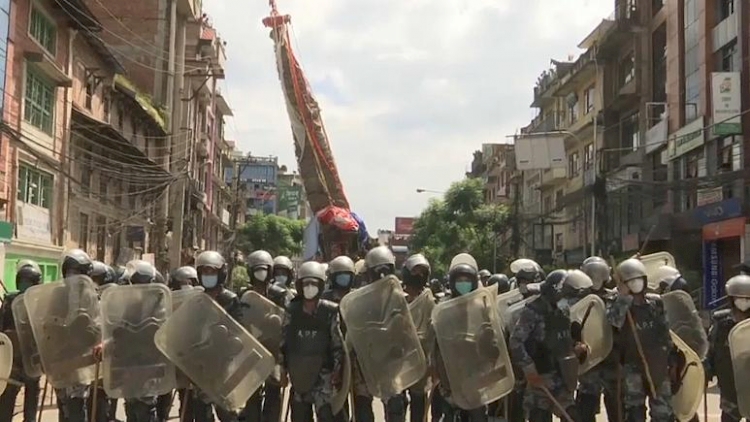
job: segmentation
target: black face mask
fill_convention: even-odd
[[[24,293],[27,289],[34,286],[38,284],[37,282],[26,280],[19,280],[17,284],[17,287],[20,293]]]
[[[408,272],[404,274],[404,284],[411,287],[423,287],[427,284],[429,276],[420,274],[412,274]]]

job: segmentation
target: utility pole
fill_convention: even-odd
[[[514,185],[514,194],[511,222],[512,235],[511,236],[511,248],[514,259],[518,259],[519,255],[521,239],[520,224],[521,189],[523,176],[523,172],[521,169],[520,175],[515,178]],[[520,177],[521,182],[518,181]]]
[[[171,1],[170,19],[175,23],[170,23],[170,26],[174,25],[174,52],[176,58],[170,53],[170,57],[174,71],[172,90],[173,89],[171,129],[171,154],[173,166],[173,174],[179,178],[171,185],[169,198],[172,232],[172,237],[169,249],[169,264],[172,269],[180,267],[182,263],[183,227],[185,215],[186,170],[189,169],[189,152],[192,148],[186,148],[180,144],[178,134],[182,133],[183,117],[183,97],[185,84],[184,71],[184,66],[186,35],[186,20],[176,14],[176,0]],[[184,141],[193,142],[192,133]]]
[[[230,219],[230,228],[232,235],[231,240],[228,246],[225,255],[229,258],[228,277],[228,281],[227,285],[232,286],[233,278],[233,271],[236,264],[237,257],[235,252],[236,248],[238,235],[237,228],[239,217],[239,211],[243,199],[241,194],[244,190],[240,183],[241,175],[248,166],[248,162],[246,162],[241,166],[236,160],[233,165],[233,175],[234,175],[232,188],[233,198],[232,213]],[[248,152],[248,159],[250,154]]]

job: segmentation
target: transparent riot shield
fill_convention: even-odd
[[[508,333],[512,332],[512,331],[516,324],[520,315],[521,310],[529,303],[538,298],[540,296],[536,295],[521,300],[510,305],[501,316],[501,321],[505,324],[504,328]]]
[[[664,306],[667,319],[671,330],[677,335],[702,359],[706,357],[709,346],[706,332],[703,326],[702,320],[696,308],[691,296],[686,292],[682,291],[672,291],[661,296]]]
[[[505,318],[508,313],[508,308],[512,305],[523,300],[523,296],[519,289],[512,289],[505,293],[497,295],[496,302],[498,309],[499,314],[502,320],[503,326],[504,328],[506,325]]]
[[[499,285],[496,283],[494,284],[485,288],[490,291],[493,295],[493,297],[497,297],[499,293]]]
[[[157,331],[154,340],[158,349],[172,361],[213,403],[230,411],[237,411],[244,407],[248,399],[263,383],[274,369],[275,359],[269,352],[219,305],[207,294],[191,296],[177,309]]]
[[[676,267],[675,259],[670,253],[663,251],[645,255],[639,257],[640,261],[645,265],[648,278],[648,288],[654,291],[658,290],[658,280],[660,272],[660,267],[667,265],[674,267]]]
[[[59,281],[30,287],[25,293],[25,302],[40,355],[43,368],[47,378],[54,388],[63,388],[90,384],[95,378],[95,360],[93,354],[94,347],[101,343],[100,313],[97,285],[87,276],[78,275]]]
[[[588,345],[590,349],[590,353],[585,360],[579,367],[579,374],[583,374],[606,359],[613,347],[613,333],[612,328],[607,319],[606,305],[599,296],[592,294],[581,299],[570,308],[570,316],[571,322],[580,324],[581,334],[582,341]]]
[[[744,418],[750,418],[750,383],[746,383],[746,378],[750,372],[750,319],[746,319],[736,324],[730,331],[729,336],[729,344],[731,356],[737,396],[737,402],[740,414]]]
[[[334,415],[338,414],[344,406],[345,403],[350,392],[352,380],[352,366],[351,357],[348,348],[344,347],[344,351],[345,355],[341,388],[336,391],[331,401],[332,410]]]
[[[445,365],[452,400],[461,409],[474,409],[499,399],[509,393],[513,388],[515,381],[499,315],[492,295],[487,289],[478,289],[470,293],[436,305],[431,319],[436,333],[439,350],[444,362],[461,363]]]
[[[108,289],[102,294],[101,305],[104,345],[102,367],[103,387],[109,397],[127,399],[165,394],[175,388],[175,367],[154,345],[154,336],[158,328],[166,321],[172,310],[170,291],[164,284],[149,284],[119,286]]]
[[[684,353],[686,363],[678,375],[679,379],[679,388],[673,392],[671,403],[676,419],[682,422],[690,421],[694,416],[700,404],[704,397],[705,382],[705,373],[701,358],[678,336],[674,332],[670,332],[672,340],[677,348]]]
[[[353,346],[369,392],[376,397],[386,399],[401,393],[405,389],[422,379],[427,370],[426,359],[405,297],[399,281],[395,276],[389,276],[351,292],[341,300],[340,311],[347,328],[347,336]]]
[[[13,353],[14,355],[13,344],[10,339],[5,333],[0,333],[0,395],[4,392],[7,386],[7,382],[10,378],[13,365]]]
[[[40,355],[36,341],[34,337],[30,319],[26,308],[25,295],[21,294],[14,299],[11,306],[14,320],[23,367],[25,375],[31,378],[40,377],[43,372]]]
[[[285,310],[267,298],[254,291],[250,290],[243,294],[241,302],[243,306],[242,319],[241,323],[245,329],[266,347],[274,356],[278,356],[282,333],[281,329],[284,316]]]
[[[434,333],[431,329],[431,318],[432,312],[436,305],[436,301],[432,293],[429,289],[425,289],[422,293],[409,304],[409,310],[426,357],[431,354],[434,343]]]
[[[204,293],[203,287],[196,287],[190,286],[189,288],[185,288],[177,290],[171,292],[172,304],[172,312],[176,311],[182,304],[187,298],[200,294]]]

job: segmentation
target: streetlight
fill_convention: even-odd
[[[428,193],[441,194],[445,194],[445,192],[441,191],[432,190],[428,189],[418,188],[416,190],[417,193]]]

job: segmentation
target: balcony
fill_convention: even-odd
[[[611,28],[599,39],[598,53],[600,57],[607,58],[617,53],[617,50],[624,44],[633,41],[633,33],[641,30],[640,11],[637,6],[638,0],[617,0],[615,9],[606,21],[612,22]]]
[[[562,123],[566,121],[566,114],[562,112],[548,114],[535,117],[527,128],[527,133],[532,133],[551,132],[559,130],[564,124]]]
[[[593,168],[589,167],[591,168],[586,169],[583,174],[583,183],[585,187],[589,187],[594,185],[596,181],[596,174]]]
[[[737,13],[732,13],[716,25],[713,29],[713,34],[712,38],[713,42],[713,52],[718,51],[738,36],[739,17]]]
[[[560,82],[557,86],[558,88],[554,90],[553,95],[563,97],[572,93],[576,92],[580,84],[591,80],[596,77],[596,70],[594,49],[589,49],[579,56],[577,60],[572,65],[564,76],[562,76]]]
[[[542,176],[541,187],[546,187],[553,186],[562,181],[567,179],[567,170],[564,168],[551,168],[543,171]]]
[[[202,0],[177,0],[177,10],[178,14],[186,16],[192,20],[200,20],[201,15],[202,11]]]
[[[637,86],[637,77],[632,77],[631,79],[617,84],[618,85],[612,85],[610,92],[612,95],[609,99],[607,107],[613,111],[623,111],[629,109],[636,104],[639,97]]]

